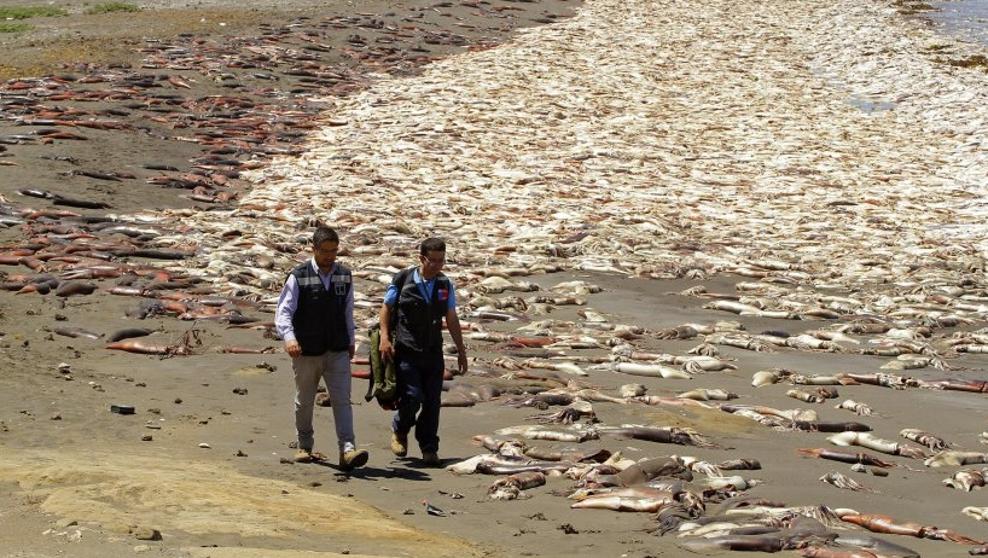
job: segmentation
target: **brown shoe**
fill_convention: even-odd
[[[424,466],[433,468],[436,467],[440,467],[442,463],[437,453],[438,452],[423,452],[422,461]]]
[[[400,434],[393,432],[392,434],[390,447],[394,455],[398,457],[405,457],[407,454],[407,434]]]
[[[347,470],[362,467],[367,463],[369,456],[367,450],[357,449],[346,451],[341,451],[340,455],[339,464],[342,469]]]
[[[293,458],[294,462],[299,463],[308,463],[313,462],[314,458],[311,450],[302,448],[298,449]]]

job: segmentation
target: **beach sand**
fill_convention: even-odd
[[[286,556],[310,556],[299,551],[397,556],[494,555],[564,556],[588,552],[642,557],[682,555],[672,536],[661,538],[647,532],[655,527],[651,514],[569,509],[570,501],[550,493],[573,484],[565,479],[552,479],[527,500],[496,502],[485,499],[491,476],[455,476],[442,470],[420,468],[414,443],[408,459],[394,459],[387,448],[390,414],[362,399],[365,383],[355,379],[353,397],[359,443],[372,453],[368,466],[347,476],[332,466],[279,463],[293,454],[291,367],[287,355],[207,355],[162,359],[101,350],[101,342],[47,337],[39,328],[57,313],[73,312],[73,323],[100,331],[112,332],[125,308],[119,298],[105,297],[61,307],[18,298],[4,310],[8,317],[34,310],[33,327],[6,330],[1,477],[4,483],[2,546],[5,556],[53,556],[62,551],[77,556],[127,555],[135,545],[150,544],[160,556],[227,556],[225,547],[258,548],[260,557],[279,549]],[[593,406],[604,422],[692,426],[722,447],[705,449],[629,441],[594,441],[580,446],[620,451],[630,458],[691,455],[715,462],[738,457],[758,458],[763,469],[742,474],[767,481],[752,493],[794,505],[819,504],[885,513],[978,536],[984,528],[957,513],[962,505],[977,505],[978,495],[944,488],[945,469],[926,469],[917,461],[891,458],[914,469],[892,468],[887,478],[851,473],[845,464],[798,457],[796,447],[830,447],[822,433],[778,432],[718,411],[631,407],[600,403]],[[751,389],[751,374],[760,369],[783,366],[809,374],[845,371],[875,372],[884,360],[867,356],[760,353],[726,350],[724,355],[744,358],[738,371],[705,373],[693,381],[644,379],[613,373],[596,373],[589,380],[607,391],[640,380],[654,395],[670,395],[694,387],[719,387],[743,394],[742,403],[817,408],[822,420],[860,420],[874,427],[876,436],[894,440],[903,425],[930,429],[949,439],[976,439],[988,406],[982,395],[839,385],[840,397],[869,402],[878,415],[859,418],[828,405],[779,404],[787,384]],[[608,286],[608,292],[592,296],[590,304],[618,323],[634,323],[653,328],[724,319],[723,314],[701,308],[696,299],[666,294],[688,285],[683,281],[637,281],[585,275],[580,278]],[[512,408],[495,401],[468,408],[444,408],[441,431],[443,459],[448,463],[482,452],[470,439],[503,426],[521,424],[537,410]],[[898,542],[930,556],[964,556],[965,546],[907,538]],[[330,409],[316,407],[317,448],[331,454],[334,443]],[[841,491],[816,480],[831,470],[851,475],[874,493]],[[202,325],[205,344],[250,342],[217,324]],[[125,533],[134,525],[161,530],[163,542],[140,543]],[[673,353],[685,352],[695,341],[652,342],[647,348]],[[183,325],[167,317],[144,324],[176,336]],[[441,519],[425,514],[420,502],[425,499],[453,515]],[[114,402],[135,405],[137,414],[124,417],[108,411]],[[778,323],[741,319],[750,330],[779,329]],[[58,360],[71,364],[73,381],[66,381],[55,369]],[[82,529],[82,542],[68,542],[75,529]],[[553,284],[568,277],[544,276],[542,281]],[[60,528],[67,519],[80,522],[78,527]],[[365,531],[368,520],[375,521],[372,538]],[[193,547],[220,546],[215,554]],[[730,277],[707,286],[731,285]],[[967,361],[980,369],[984,357]],[[233,388],[247,388],[246,395],[233,394]],[[934,371],[914,376],[939,377]]]
[[[372,454],[367,467],[346,475],[332,465],[282,463],[294,453],[291,364],[277,340],[261,338],[259,332],[209,321],[187,322],[170,317],[126,318],[138,300],[101,292],[83,297],[2,294],[0,356],[0,557],[22,557],[150,555],[167,557],[494,556],[685,556],[674,535],[656,536],[653,514],[570,509],[570,501],[553,493],[573,486],[569,479],[555,478],[523,500],[496,503],[486,498],[492,476],[455,476],[444,470],[421,468],[414,443],[408,459],[394,459],[388,449],[390,413],[363,401],[364,380],[353,380],[358,442]],[[988,538],[988,528],[958,513],[963,506],[979,505],[980,494],[953,491],[940,484],[950,474],[897,456],[887,478],[850,472],[848,465],[799,457],[796,448],[830,447],[822,433],[779,432],[715,410],[594,403],[597,414],[605,424],[637,423],[692,427],[718,444],[712,449],[606,439],[580,445],[617,451],[632,459],[688,454],[714,462],[741,457],[759,459],[763,469],[742,474],[766,481],[750,493],[794,505],[844,507],[957,530],[974,538]],[[31,35],[0,39],[7,58],[0,69],[7,78],[46,74],[59,61],[139,64],[135,49],[147,36],[176,41],[179,32],[213,39],[226,32],[249,35],[263,22],[274,26],[352,12],[383,14],[421,7],[436,29],[455,29],[470,45],[510,39],[512,29],[573,11],[575,2],[497,2],[517,9],[509,22],[475,16],[460,2],[368,2],[350,3],[292,2],[290,12],[279,2],[256,2],[247,11],[233,2],[160,3],[138,15],[82,16],[41,23]],[[790,368],[805,374],[876,372],[888,359],[871,356],[790,351],[757,353],[724,347],[722,355],[738,359],[739,370],[698,374],[692,381],[649,379],[596,371],[586,380],[608,393],[625,383],[643,383],[653,395],[671,395],[695,387],[722,388],[741,394],[740,403],[817,409],[823,421],[862,420],[880,437],[897,441],[900,428],[916,427],[965,444],[957,449],[975,451],[988,414],[988,402],[982,394],[838,385],[839,396],[869,403],[877,415],[859,418],[828,403],[813,406],[783,397],[789,384],[751,388],[752,373],[769,368]],[[23,204],[18,188],[39,188],[109,202],[118,215],[147,209],[200,207],[174,190],[143,184],[148,161],[185,168],[203,149],[176,139],[99,131],[92,141],[10,146],[18,166],[1,167],[0,195]],[[731,292],[739,277],[724,275],[702,280],[644,280],[570,271],[527,278],[545,287],[576,278],[603,286],[605,292],[588,296],[588,306],[615,322],[654,329],[737,318],[749,331],[808,329],[807,322],[747,318],[701,308],[703,299],[672,294],[702,283],[710,292]],[[443,409],[441,454],[446,464],[484,452],[471,437],[525,422],[537,410],[510,407],[497,400],[470,407]],[[192,356],[164,358],[104,350],[104,340],[63,337],[52,332],[62,324],[107,334],[134,325],[154,329],[156,338],[174,340],[193,331],[198,342]],[[885,536],[926,556],[966,556],[967,547],[944,542]],[[316,408],[316,449],[335,456],[330,408]],[[59,175],[75,168],[128,171],[138,178],[116,183]],[[851,476],[873,491],[842,491],[817,480],[831,470]],[[641,349],[681,354],[700,341],[636,340]],[[981,380],[988,356],[968,355],[956,362],[969,368],[950,375]],[[468,342],[477,374],[495,354],[487,343]],[[223,93],[220,83],[197,77],[189,96]],[[216,354],[219,346],[272,347],[272,354]],[[325,31],[337,54],[353,29]],[[483,30],[446,25],[458,17],[490,22]],[[457,45],[430,45],[428,56],[440,57],[464,49]],[[23,240],[19,227],[0,230],[0,240],[13,245]],[[907,372],[916,378],[935,379],[949,374],[927,368]],[[135,406],[133,416],[109,412],[113,403]],[[448,512],[445,518],[426,514],[423,500]],[[561,307],[552,319],[575,319],[574,307]],[[23,127],[0,123],[0,135],[23,133]],[[391,70],[412,73],[421,61],[409,61]],[[137,534],[160,531],[161,540],[137,540]],[[54,154],[79,160],[77,165],[41,157]],[[247,191],[251,185],[235,179],[234,190]],[[372,70],[354,61],[355,75]],[[606,349],[585,352],[604,357]]]

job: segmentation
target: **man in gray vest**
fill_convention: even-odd
[[[466,374],[468,366],[466,352],[456,311],[455,292],[451,280],[441,273],[445,263],[446,245],[441,238],[428,238],[420,246],[420,265],[403,270],[396,274],[386,293],[380,313],[380,351],[383,359],[394,358],[397,365],[397,379],[400,402],[392,423],[391,449],[396,456],[407,456],[407,437],[413,425],[425,466],[435,467],[441,464],[438,454],[439,440],[438,433],[441,397],[444,371],[442,320],[446,319],[446,326],[457,348],[459,374]]]
[[[351,404],[351,377],[350,362],[355,352],[353,308],[354,297],[351,271],[335,261],[340,247],[338,234],[330,227],[319,227],[312,236],[313,257],[297,267],[289,274],[280,296],[276,311],[275,324],[277,332],[284,341],[286,352],[291,356],[296,385],[295,418],[299,448],[294,460],[306,463],[322,457],[314,451],[313,406],[320,378],[324,379],[329,392],[339,448],[339,465],[346,470],[363,466],[368,460],[367,450],[356,449]]]

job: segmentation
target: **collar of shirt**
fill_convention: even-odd
[[[413,279],[418,287],[420,292],[427,302],[432,300],[432,293],[435,282],[435,278],[426,281],[422,276],[418,267],[417,266],[413,272]]]
[[[337,264],[334,262],[328,272],[324,273],[321,271],[315,259],[315,257],[310,257],[310,267],[320,275],[328,275],[332,273],[335,269]]]
[[[329,280],[332,274],[335,270],[337,264],[334,262],[328,272],[324,273],[320,270],[316,262],[315,257],[310,257],[310,265],[312,269],[316,272],[320,279],[323,285],[328,291],[329,287],[330,289]]]

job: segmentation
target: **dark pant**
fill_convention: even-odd
[[[401,395],[400,405],[394,416],[392,427],[395,433],[407,435],[414,425],[416,439],[422,452],[437,452],[439,445],[438,432],[444,369],[444,361],[442,353],[429,354],[413,353],[399,350],[396,356],[398,390]]]

